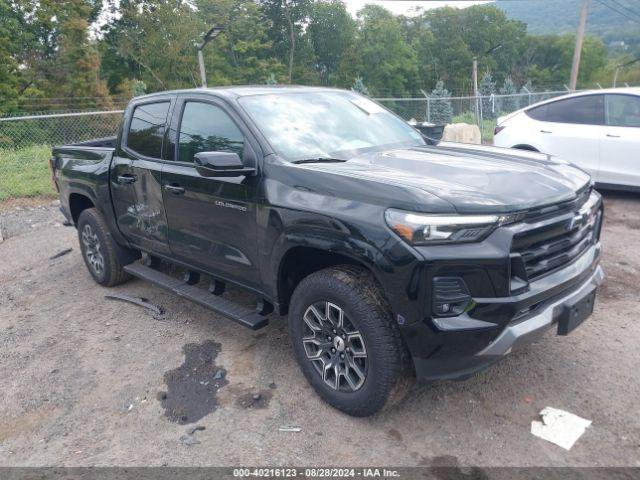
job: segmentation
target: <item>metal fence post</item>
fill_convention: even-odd
[[[425,118],[426,122],[431,123],[430,118],[430,98],[426,91],[422,89],[420,89],[420,91],[426,99],[426,105]]]

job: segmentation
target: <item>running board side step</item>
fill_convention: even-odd
[[[219,314],[225,316],[250,329],[257,330],[264,327],[268,324],[269,320],[265,317],[246,307],[233,302],[227,299],[214,295],[206,290],[188,284],[181,280],[139,263],[134,263],[124,267],[125,271],[133,276],[149,282],[194,302]]]

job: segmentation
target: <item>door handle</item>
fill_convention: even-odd
[[[130,184],[134,183],[137,179],[138,178],[134,175],[130,174],[124,174],[117,177],[117,182],[121,184]]]
[[[605,135],[608,137],[611,138],[620,138],[620,135],[610,134],[609,133]]]
[[[552,131],[544,130],[540,130],[541,133],[549,134],[553,133]]]
[[[164,186],[165,190],[166,190],[175,195],[180,195],[185,193],[185,189],[175,184],[169,184]]]

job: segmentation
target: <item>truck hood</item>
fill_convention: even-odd
[[[511,150],[485,147],[444,144],[443,146],[427,147],[417,147],[364,154],[343,163],[322,163],[299,165],[310,169],[358,179],[424,191],[449,203],[460,213],[499,213],[525,210],[572,199],[590,184],[590,176],[581,170],[559,161],[555,161],[546,155],[527,152],[520,155]]]

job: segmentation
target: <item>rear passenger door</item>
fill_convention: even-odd
[[[605,121],[606,125],[601,140],[601,169],[599,179],[600,183],[608,183],[618,185],[627,185],[640,186],[640,96],[623,94],[607,94],[605,98]]]
[[[527,111],[527,115],[537,121],[535,135],[539,140],[540,151],[556,156],[560,159],[568,161],[585,170],[596,180],[599,174],[600,151],[599,151],[604,121],[604,97],[601,93],[567,98],[545,104]]]
[[[248,131],[237,116],[221,102],[215,101],[209,97],[182,97],[176,105],[170,135],[170,141],[174,150],[174,161],[166,163],[162,176],[164,203],[169,227],[168,237],[171,251],[178,259],[225,279],[251,287],[259,287],[256,234],[256,191],[259,175],[231,177],[204,177],[197,172],[194,163],[194,154],[201,152],[225,151],[238,153],[246,166],[256,167],[258,145],[250,140]]]
[[[172,103],[170,98],[161,99],[134,104],[133,110],[125,127],[118,159],[119,164],[128,164],[128,169],[114,179],[119,190],[130,189],[133,195],[133,205],[120,205],[120,209],[126,206],[128,223],[123,231],[130,241],[144,250],[164,254],[169,254],[167,225],[162,196],[161,175],[163,164],[163,152],[165,132]]]

